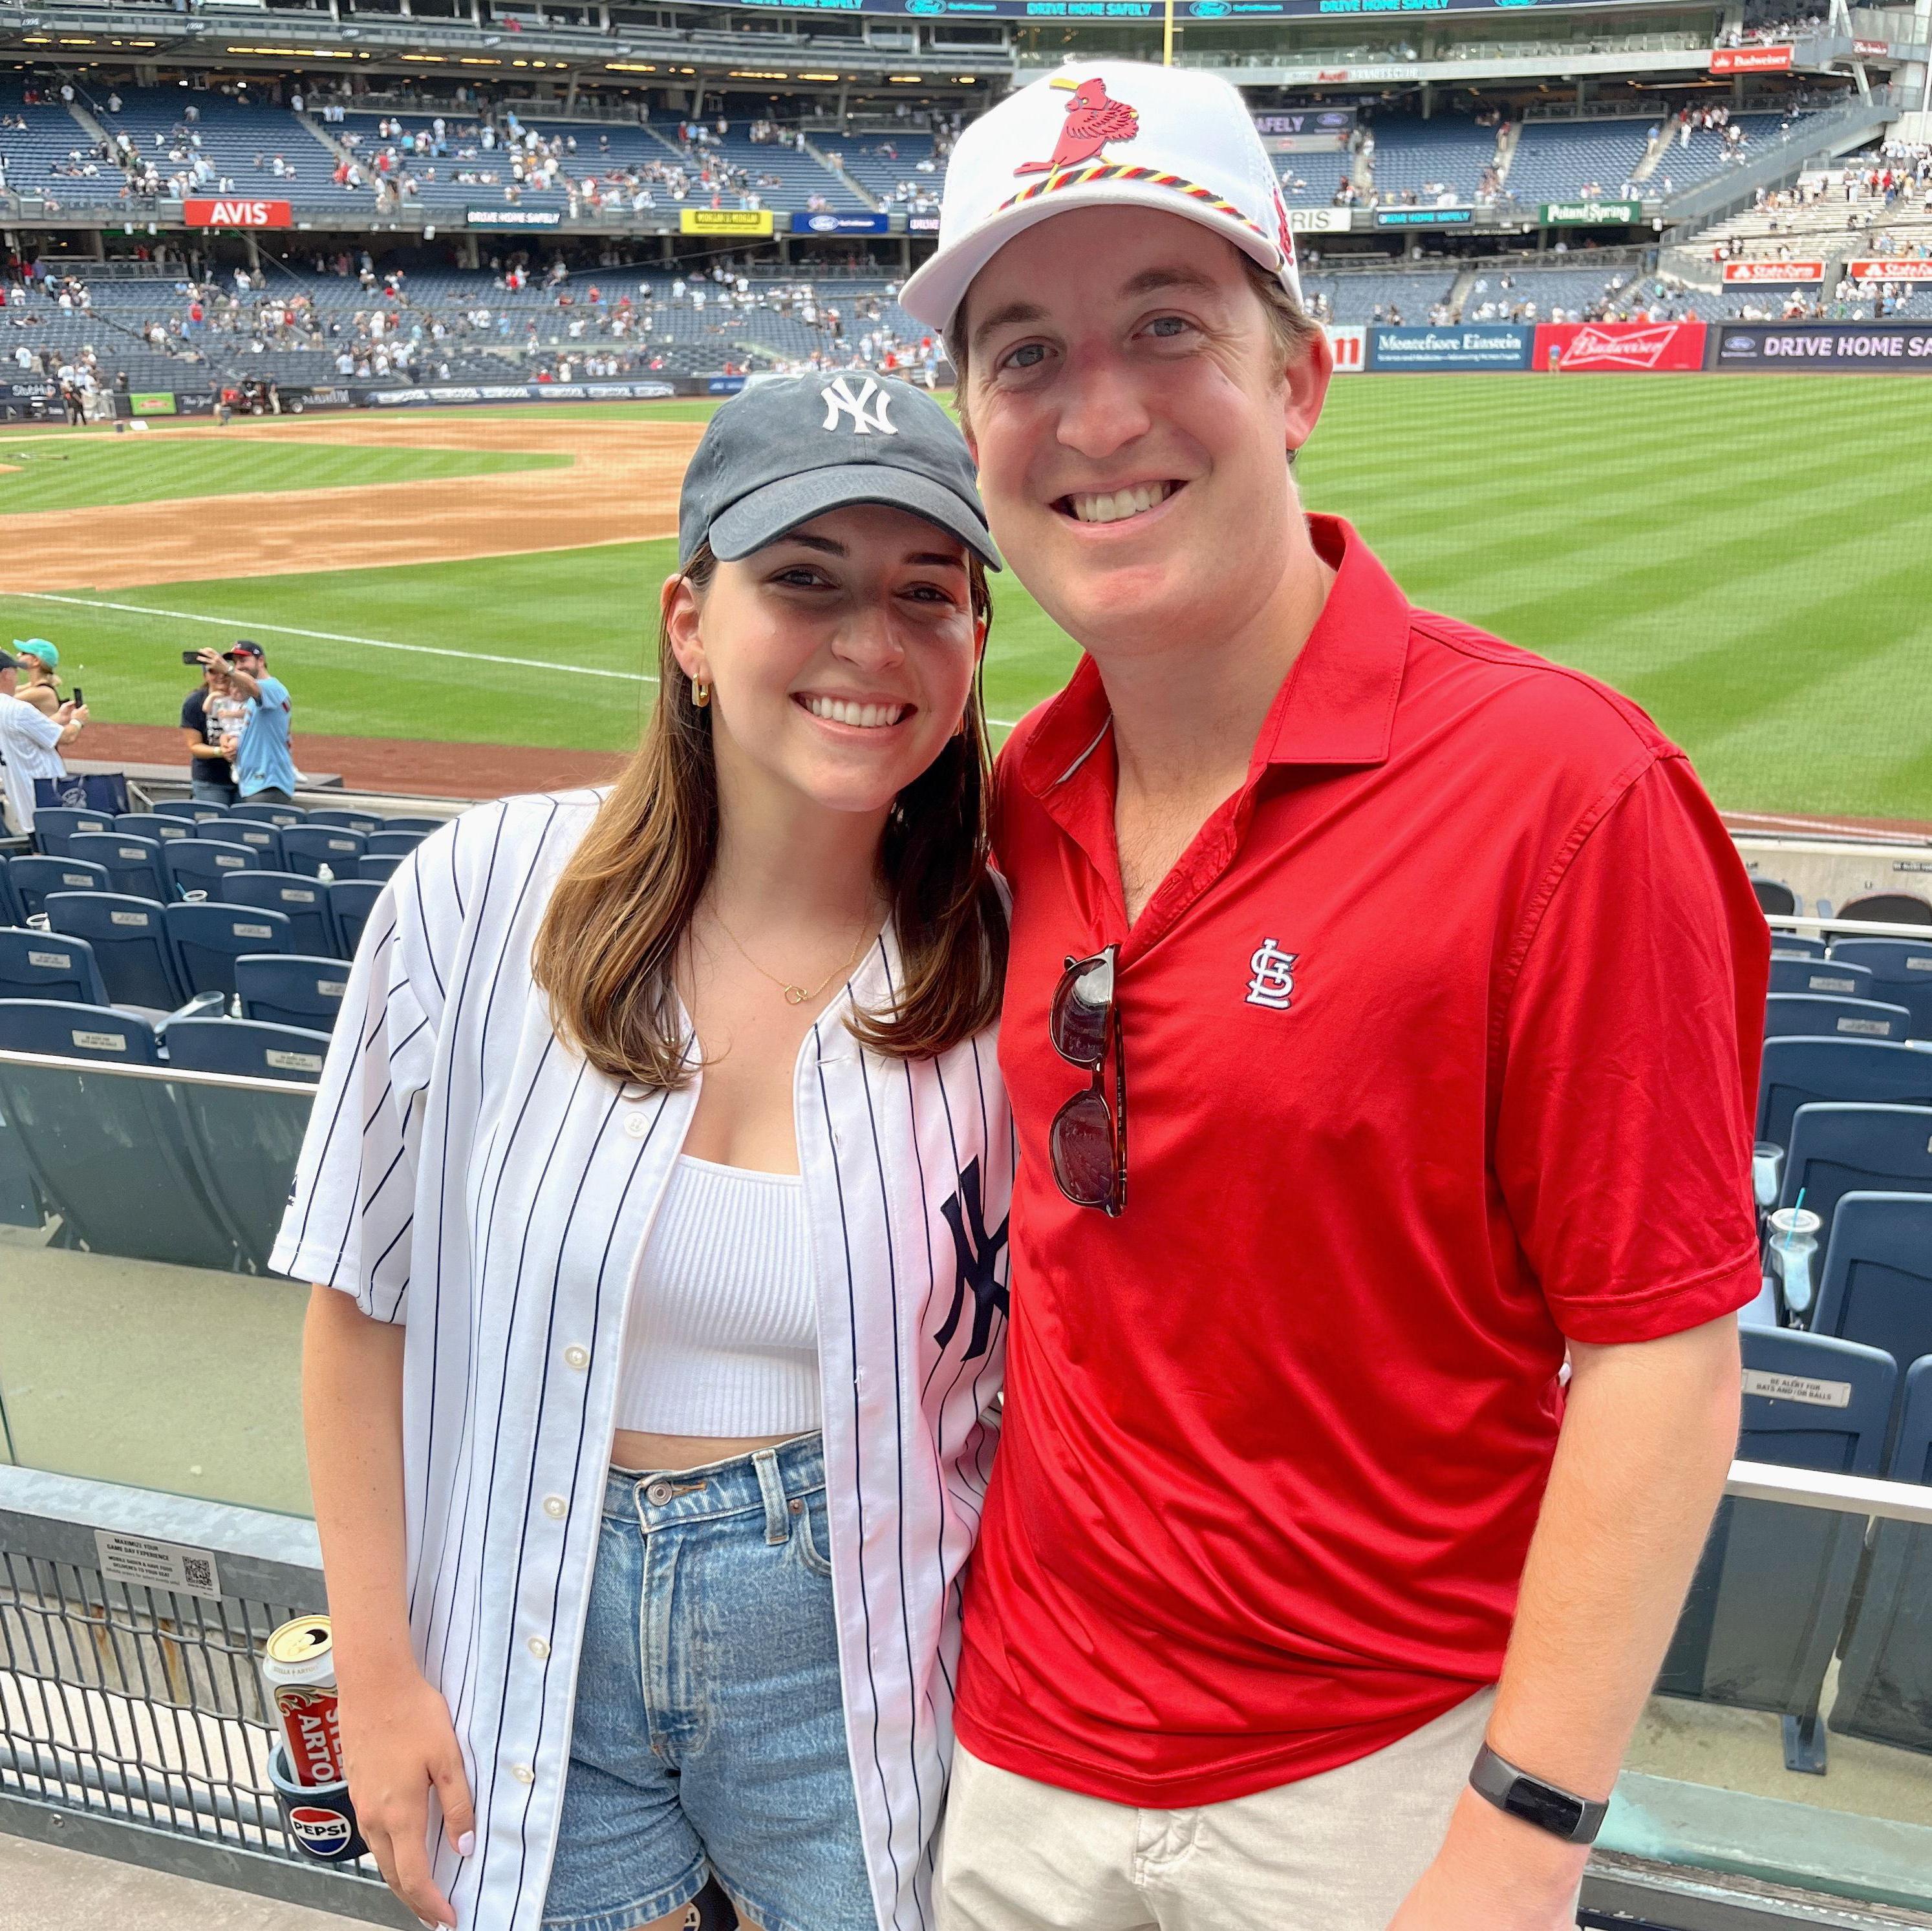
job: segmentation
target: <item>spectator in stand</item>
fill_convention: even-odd
[[[59,657],[56,647],[46,639],[34,638],[14,641],[14,649],[18,658],[21,680],[15,696],[52,717],[62,705],[58,671]]]
[[[35,780],[42,778],[58,778],[68,775],[60,749],[78,737],[87,719],[86,709],[65,702],[51,717],[17,697],[15,689],[22,667],[34,660],[0,656],[0,778],[13,829],[22,835],[31,833],[34,826]]]
[[[256,643],[242,639],[227,653],[202,652],[204,667],[211,659],[225,664],[236,694],[246,703],[245,719],[237,738],[222,741],[234,763],[237,793],[242,802],[292,804],[296,778],[290,740],[291,702],[288,690],[268,672],[265,652]]]
[[[212,652],[202,652],[203,683],[183,701],[179,719],[190,757],[189,772],[193,800],[224,806],[238,801],[233,759],[227,747],[237,742],[245,722],[247,707],[231,682],[227,664]]]

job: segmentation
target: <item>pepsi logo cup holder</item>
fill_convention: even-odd
[[[361,1837],[346,1782],[313,1788],[297,1783],[290,1776],[284,1746],[278,1741],[269,1758],[268,1771],[284,1823],[292,1839],[306,1856],[321,1864],[346,1865],[365,1854],[368,1847]]]

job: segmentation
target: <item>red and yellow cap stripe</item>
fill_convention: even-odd
[[[1210,190],[1183,177],[1152,167],[1129,163],[1098,162],[1050,173],[1022,187],[1000,204],[999,212],[1047,194],[1098,181],[1135,182],[1166,188],[1196,200],[1214,211],[1229,217],[1277,248],[1280,242],[1240,208]]]

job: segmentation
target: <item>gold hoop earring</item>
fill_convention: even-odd
[[[708,706],[711,700],[711,693],[708,685],[694,679],[691,685],[692,700],[695,708],[702,709]]]

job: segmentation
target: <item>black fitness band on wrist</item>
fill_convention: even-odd
[[[1509,1815],[1569,1842],[1586,1846],[1594,1842],[1608,1812],[1608,1802],[1591,1801],[1529,1775],[1504,1760],[1484,1742],[1469,1774],[1469,1786],[1492,1804]]]

